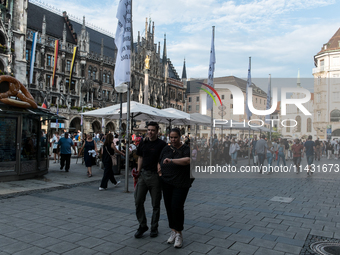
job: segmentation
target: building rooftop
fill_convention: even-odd
[[[42,32],[42,26],[44,14],[46,21],[46,34],[59,39],[62,39],[63,35],[64,24],[66,23],[62,13],[58,14],[54,12],[37,5],[33,3],[29,2],[28,5],[28,17],[27,24],[28,28],[37,31]],[[115,54],[115,45],[114,38],[102,32],[96,30],[87,26],[86,25],[86,30],[89,34],[90,40],[90,52],[92,52],[101,55],[101,42],[103,37],[104,51],[104,56],[110,57],[114,58]],[[80,34],[82,26],[83,25],[69,17],[69,19],[75,33]],[[70,30],[66,24],[67,33],[66,39],[68,43],[77,44]]]

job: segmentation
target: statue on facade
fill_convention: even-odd
[[[147,55],[145,61],[145,69],[149,70],[150,68],[150,59],[149,55]]]

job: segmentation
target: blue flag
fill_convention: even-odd
[[[32,43],[31,54],[30,65],[30,69],[29,84],[32,84],[33,80],[33,74],[35,58],[36,45],[37,41],[37,35],[38,33],[36,32],[34,33],[33,34],[33,38]]]

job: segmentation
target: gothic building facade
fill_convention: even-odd
[[[148,22],[146,18],[145,27],[145,37],[141,37],[139,30],[137,41],[134,45],[134,51],[132,55],[132,100],[159,108],[167,108],[171,107],[185,111],[184,104],[185,106],[186,77],[181,79],[178,74],[171,61],[167,56],[166,37],[164,36],[163,52],[161,56],[161,49],[160,42],[158,42],[158,46],[154,41],[155,35],[155,29],[154,22]],[[150,67],[148,71],[145,66],[145,60],[148,56],[150,59]]]
[[[52,111],[57,111],[57,105],[59,105],[59,114],[67,119],[59,127],[74,131],[80,129],[81,121],[80,115],[81,111],[108,106],[115,103],[113,80],[115,49],[113,37],[107,34],[86,26],[84,16],[82,24],[70,20],[66,12],[61,15],[38,4],[30,3],[28,5],[28,11],[26,41],[26,83],[32,95],[38,103],[42,103],[46,97],[48,104]],[[104,124],[101,120],[94,118],[87,118],[84,122],[85,131],[90,132],[100,132]],[[29,84],[29,74],[33,34],[38,33],[35,55],[36,54],[34,66],[33,81]],[[53,79],[55,40],[59,40],[59,47],[57,65],[54,82]],[[75,59],[72,81],[69,80],[74,47],[78,45],[78,53]],[[105,125],[107,130],[114,130],[115,126],[114,122],[110,121]]]
[[[29,89],[36,101],[41,104],[46,99],[51,110],[56,112],[59,104],[59,114],[67,119],[58,124],[60,128],[64,128],[72,132],[80,129],[81,123],[80,112],[109,106],[120,102],[114,87],[114,74],[116,50],[113,35],[90,26],[85,21],[85,16],[82,22],[74,18],[69,17],[66,12],[60,13],[43,5],[39,2],[32,1],[27,4],[27,27],[25,31],[25,51],[24,59],[26,76],[20,79]],[[155,32],[154,22],[146,21],[145,26],[145,37],[140,36],[138,31],[138,38],[134,45],[132,55],[131,100],[136,101],[156,107],[161,108],[173,107],[184,111],[186,82],[181,80],[170,60],[167,56],[165,37],[162,57],[161,55],[160,42],[154,44]],[[114,131],[118,130],[118,120],[102,119],[90,117],[84,117],[84,132]],[[34,64],[33,81],[29,84],[29,74],[33,33],[38,32],[38,38],[36,48],[36,59]],[[52,81],[54,65],[54,41],[59,39],[59,50],[55,80]],[[69,80],[74,47],[78,45],[78,53],[76,57],[72,80]],[[150,58],[149,69],[145,69],[145,58]],[[126,92],[121,100],[126,101]]]

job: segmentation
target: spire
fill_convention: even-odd
[[[167,53],[166,48],[166,34],[164,34],[164,42],[163,53],[163,57],[162,62],[163,66],[165,66],[167,62],[167,55],[166,51]]]
[[[104,40],[102,37],[101,42],[101,57],[103,57],[104,53],[104,44],[103,40]]]
[[[64,51],[66,48],[66,38],[67,36],[66,23],[64,23],[63,33],[62,48]]]
[[[82,30],[85,30],[86,29],[85,24],[85,16],[83,16],[83,19]]]
[[[301,87],[300,76],[300,72],[298,68],[297,82],[297,87]]]
[[[148,32],[151,33],[151,18],[149,18],[149,27]]]
[[[182,80],[185,79],[187,79],[186,68],[185,62],[185,58],[184,57],[184,62],[182,74]]]
[[[43,16],[42,31],[42,35],[45,35],[46,33],[46,19],[44,14]]]
[[[145,28],[145,40],[147,40],[148,36],[148,27],[147,29],[148,25],[148,20],[146,17]]]

